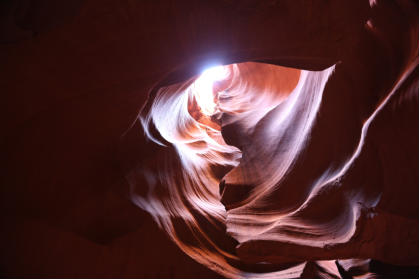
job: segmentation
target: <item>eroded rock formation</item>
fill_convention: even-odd
[[[418,272],[418,3],[411,1],[221,1],[84,1],[58,4],[51,1],[7,1],[1,4],[1,45],[3,109],[2,211],[1,273],[6,277],[253,277],[415,277]],[[228,77],[213,85],[218,94],[215,107],[205,110],[191,88],[203,70],[214,64],[230,65]]]

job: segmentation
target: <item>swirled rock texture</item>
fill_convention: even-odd
[[[21,0],[0,2],[0,45],[2,109],[1,214],[0,275],[4,277],[88,277],[185,278],[252,277],[285,278],[418,277],[418,2],[406,0],[306,1],[234,1],[226,0],[204,1],[77,1],[67,2]],[[203,69],[216,64],[229,65],[231,76],[216,85],[215,112],[204,114],[196,100],[193,86]]]

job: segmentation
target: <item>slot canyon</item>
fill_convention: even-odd
[[[2,110],[1,211],[0,276],[7,278],[419,278],[419,202],[418,1],[404,0],[301,1],[297,0],[214,0],[98,1],[7,0],[0,3],[0,53]]]

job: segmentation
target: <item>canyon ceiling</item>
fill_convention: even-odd
[[[9,0],[0,3],[0,90],[2,99],[1,222],[1,277],[166,278],[274,277],[285,278],[418,277],[419,150],[418,59],[418,1],[402,0],[305,1],[295,0],[276,1],[272,0],[89,1]],[[225,77],[206,83],[203,70],[216,65],[224,65]],[[215,98],[199,94],[204,85],[210,85]]]

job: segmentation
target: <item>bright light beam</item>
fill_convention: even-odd
[[[207,69],[204,71],[203,72],[201,76],[202,77],[213,82],[215,81],[219,81],[227,78],[228,72],[224,65],[220,65],[218,66],[212,67]]]
[[[215,93],[213,91],[213,84],[215,81],[219,81],[227,78],[228,74],[228,70],[224,66],[220,65],[221,66],[216,66],[205,70],[195,82],[194,89],[193,89],[196,100],[201,109],[202,113],[209,116],[214,114],[216,111]]]

